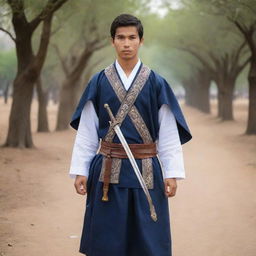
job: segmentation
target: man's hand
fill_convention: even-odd
[[[165,180],[164,178],[165,190],[165,194],[167,197],[171,197],[175,196],[177,187],[176,178],[166,178]]]
[[[78,194],[85,195],[87,191],[86,192],[87,177],[85,176],[77,175],[75,181],[74,185]]]

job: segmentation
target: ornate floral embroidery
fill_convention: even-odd
[[[143,65],[132,86],[127,93],[124,87],[123,87],[115,69],[114,63],[105,69],[105,73],[118,98],[121,103],[121,105],[117,113],[115,118],[119,121],[121,125],[125,118],[128,113],[135,127],[139,133],[144,143],[152,143],[152,138],[144,121],[138,111],[134,103],[139,93],[142,89],[144,85],[147,80],[150,73],[150,69]],[[152,158],[147,159],[142,159],[142,175],[149,190],[153,188],[153,175]],[[119,179],[121,164],[121,159],[113,158],[113,163],[112,163],[110,183],[119,183]],[[112,129],[110,127],[104,139],[105,141],[112,142],[116,132]],[[105,166],[105,157],[103,157],[103,161],[102,166],[100,177],[100,181],[103,181]]]
[[[121,159],[117,158],[112,158],[112,166],[111,170],[110,183],[114,183],[115,184],[119,183],[119,179],[121,164]],[[99,180],[103,182],[104,178],[105,166],[105,161],[106,159],[104,155],[102,163],[102,167]]]
[[[152,158],[144,158],[146,159],[142,159],[142,175],[144,180],[146,184],[148,189],[153,189],[154,186],[153,181],[154,180],[153,177],[153,173]]]

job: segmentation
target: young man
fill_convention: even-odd
[[[168,202],[168,198],[175,195],[177,187],[176,179],[185,179],[182,149],[181,144],[188,142],[192,137],[176,98],[166,80],[143,64],[138,57],[138,51],[143,42],[143,28],[140,20],[130,14],[122,14],[113,21],[110,29],[112,40],[112,44],[115,48],[117,55],[116,61],[106,68],[93,76],[85,90],[70,123],[77,133],[74,145],[70,171],[70,176],[75,179],[75,186],[77,193],[83,195],[87,193],[86,208],[79,252],[91,256],[170,256],[172,252]],[[141,176],[135,173],[136,168],[132,165],[119,137],[110,122],[110,116],[104,105],[108,104],[134,157],[139,169]]]

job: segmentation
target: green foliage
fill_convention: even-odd
[[[174,10],[170,9],[167,15],[157,24],[158,28],[156,31],[158,31],[157,35],[158,43],[162,48],[171,53],[171,56],[165,55],[170,61],[170,67],[173,66],[172,72],[174,77],[180,81],[190,78],[195,73],[198,68],[202,67],[202,63],[188,52],[188,49],[192,50],[202,57],[210,66],[214,66],[211,56],[214,56],[220,58],[237,50],[244,40],[233,24],[228,21],[225,16],[210,14],[206,10],[207,1],[192,0],[190,1],[182,1],[182,8]],[[249,56],[245,54],[243,58],[248,57]]]
[[[249,26],[254,23],[255,23],[256,17],[256,1],[254,0],[241,0],[237,1],[231,0],[212,0],[208,1],[198,0],[192,0],[199,4],[201,8],[203,8],[209,13],[211,13],[217,15],[221,15],[227,17],[232,21],[237,21],[247,26]]]
[[[143,62],[175,84],[179,84],[184,79],[191,77],[202,65],[196,58],[178,48],[189,48],[196,49],[210,64],[209,52],[216,55],[221,56],[237,48],[244,40],[239,31],[226,17],[233,21],[237,20],[248,26],[255,21],[256,13],[255,0],[180,0],[179,8],[175,9],[171,8],[173,1],[169,0],[162,1],[169,10],[168,14],[163,17],[150,11],[149,2],[145,0],[127,0],[121,1],[107,0],[70,0],[59,11],[54,14],[51,43],[49,47],[45,68],[44,76],[50,76],[54,74],[55,79],[62,80],[63,74],[60,67],[60,62],[53,45],[57,45],[63,57],[67,57],[71,53],[79,53],[83,48],[85,44],[92,41],[97,37],[101,40],[109,42],[108,46],[95,53],[90,61],[89,66],[93,65],[92,72],[96,72],[115,60],[115,52],[110,43],[110,27],[112,20],[121,13],[130,13],[139,17],[144,25],[144,44],[140,51],[140,57]],[[25,12],[29,21],[40,13],[47,1],[43,0],[38,1],[24,0]],[[11,18],[4,0],[0,0],[1,10],[0,26],[10,29]],[[41,31],[41,25],[33,36],[34,49],[38,48]],[[3,59],[1,54],[1,68]],[[16,63],[12,66],[17,68]]]
[[[16,66],[17,64],[15,51],[14,50],[10,50],[12,51],[0,52],[0,75],[1,79],[9,80],[13,80],[15,76],[17,67]]]

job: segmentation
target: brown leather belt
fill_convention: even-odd
[[[128,157],[122,145],[122,144],[103,141],[101,141],[101,146],[99,151],[102,155],[106,156],[105,167],[104,177],[103,194],[102,201],[108,201],[108,197],[107,193],[108,193],[111,174],[112,162],[112,158],[128,158]],[[152,143],[148,144],[128,144],[135,159],[139,159],[148,158],[156,156],[157,152],[156,143]]]

